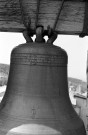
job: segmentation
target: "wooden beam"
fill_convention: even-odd
[[[63,9],[62,11],[56,27],[56,31],[61,34],[70,34],[74,35],[75,34],[79,34],[82,32],[83,26],[84,17],[85,5],[85,1],[83,0],[66,0],[64,4]],[[23,24],[20,7],[19,0],[0,0],[0,31],[13,32],[22,32],[25,28]],[[61,1],[59,0],[41,0],[40,5],[38,20],[38,24],[40,24],[44,25],[44,28],[47,29],[47,27],[49,24],[52,28],[53,26],[58,12],[58,8],[60,8]],[[30,15],[31,21],[31,28],[35,29],[36,8],[36,4],[37,4],[36,0],[30,0],[32,1],[27,0],[27,2],[25,6],[27,6],[26,15],[27,18],[27,15]]]

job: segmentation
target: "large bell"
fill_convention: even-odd
[[[70,101],[68,93],[67,69],[67,55],[65,51],[59,47],[53,45],[48,43],[29,43],[23,44],[13,49],[11,56],[11,61],[9,77],[6,92],[0,106],[0,135],[16,135],[14,134],[21,135],[74,135],[86,135],[84,125],[82,121],[78,116],[74,110]]]

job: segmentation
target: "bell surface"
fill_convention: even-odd
[[[55,46],[51,44],[43,43],[26,43],[28,44],[23,44],[16,47],[12,50],[11,56],[11,60],[10,69],[7,87],[6,92],[2,101],[0,105],[0,135],[16,135],[14,134],[21,135],[74,135],[86,135],[86,133],[83,122],[82,121],[76,113],[71,104],[68,92],[67,68],[67,62],[68,60],[67,55],[65,51],[59,47]]]

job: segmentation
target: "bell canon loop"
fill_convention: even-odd
[[[20,135],[24,134],[25,135],[86,135],[84,125],[82,121],[78,116],[74,110],[70,101],[68,91],[67,69],[67,60],[68,60],[66,52],[62,49],[61,48],[48,43],[35,43],[29,42],[31,43],[22,44],[13,49],[11,55],[11,60],[10,69],[7,87],[6,92],[2,101],[0,105],[0,135],[16,135],[14,134]]]

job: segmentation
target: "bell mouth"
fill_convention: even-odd
[[[12,135],[12,134],[14,135],[17,134],[15,135],[19,134],[23,135],[21,134],[26,135],[62,135],[61,132],[49,127],[43,125],[35,124],[25,124],[20,126],[19,126],[12,129],[8,131],[9,132],[5,135]]]

